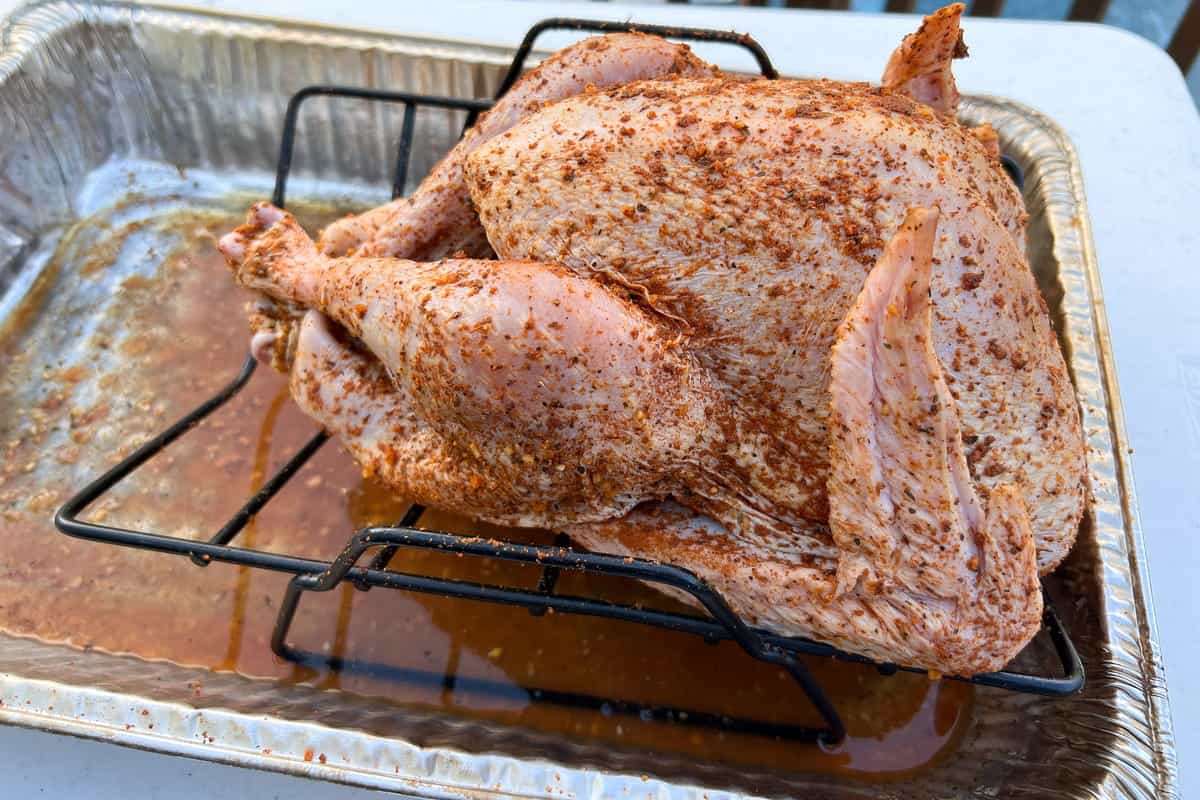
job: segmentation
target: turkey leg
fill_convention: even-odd
[[[394,447],[432,448],[429,455],[408,453],[383,470],[391,456],[374,454],[368,459],[387,482],[416,495],[400,467],[424,460],[442,463],[449,454],[461,461],[458,474],[444,473],[440,480],[465,481],[477,499],[454,508],[499,523],[537,526],[607,518],[625,513],[638,502],[686,492],[690,486],[712,486],[736,497],[736,471],[725,454],[738,427],[724,398],[671,332],[660,329],[647,313],[597,284],[557,266],[526,261],[449,260],[430,262],[358,258],[335,259],[322,255],[290,215],[263,203],[251,210],[249,222],[221,240],[221,247],[243,286],[325,313],[368,349],[381,368],[356,367],[344,378],[348,356],[314,359],[312,351],[334,354],[329,334],[310,318],[298,398],[330,427],[358,439],[362,422],[331,423],[339,407],[361,416],[355,386],[361,384],[372,398],[382,394],[379,377],[385,369],[395,395],[392,409],[371,418],[416,419],[422,432],[414,446],[402,440],[413,432],[400,425]],[[379,453],[380,422],[372,424],[371,453]]]

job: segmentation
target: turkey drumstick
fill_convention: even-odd
[[[769,466],[737,454],[738,414],[670,330],[663,330],[650,315],[596,283],[550,264],[452,259],[434,262],[359,258],[334,259],[321,254],[290,214],[263,203],[252,209],[247,223],[220,241],[241,285],[325,313],[366,347],[388,373],[397,398],[389,415],[414,420],[422,435],[409,442],[410,428],[395,430],[391,451],[402,456],[395,464],[376,456],[378,442],[357,445],[382,480],[432,506],[450,495],[459,510],[497,523],[536,526],[602,519],[625,513],[640,501],[696,491],[718,507],[755,501],[740,475]],[[357,437],[332,411],[324,390],[300,397],[328,427]],[[298,369],[326,374],[342,385],[341,408],[354,412],[364,399],[349,396],[350,385],[330,367],[317,368],[308,355]],[[437,488],[453,472],[477,491],[465,502],[458,487]],[[313,319],[300,339],[329,336]],[[358,369],[368,394],[379,396],[378,382]],[[413,472],[414,465],[435,469],[442,477]],[[461,461],[453,471],[444,463],[450,456]],[[758,500],[759,513],[769,510],[767,502]]]

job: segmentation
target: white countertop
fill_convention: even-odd
[[[1082,162],[1129,433],[1161,643],[1167,671],[1183,795],[1200,794],[1200,689],[1199,592],[1192,570],[1200,567],[1200,117],[1177,68],[1159,48],[1127,32],[1099,25],[970,19],[964,25],[972,56],[955,68],[963,92],[996,94],[1031,104],[1059,122],[1075,143]],[[531,23],[552,15],[623,19],[738,30],[758,38],[782,73],[876,81],[889,52],[916,22],[900,16],[684,6],[649,6],[474,0],[334,4],[317,0],[207,0],[205,7],[412,34],[427,34],[515,46]],[[132,789],[149,797],[223,797],[366,798],[376,793],[189,761],[32,732],[0,728],[0,770],[23,777],[19,795],[127,797]],[[55,770],[23,770],[33,763],[59,765]],[[16,4],[0,0],[0,14]]]

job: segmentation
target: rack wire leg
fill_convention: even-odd
[[[823,689],[815,680],[807,668],[800,662],[793,658],[788,658],[782,665],[801,687],[809,700],[825,721],[827,729],[819,734],[818,741],[821,745],[832,746],[838,744],[845,738],[846,732],[844,723]]]
[[[287,642],[288,635],[297,611],[301,596],[305,589],[301,581],[302,576],[298,576],[292,578],[289,582],[277,616],[270,643],[271,649],[275,655],[285,660],[294,662],[298,660],[295,652]]]
[[[365,529],[352,536],[350,542],[324,572],[316,574],[298,574],[290,580],[278,613],[271,640],[271,649],[279,657],[292,662],[302,662],[303,655],[287,644],[287,637],[297,611],[302,594],[306,591],[326,592],[338,585],[350,572],[364,552],[377,544],[371,541],[371,529]],[[414,524],[423,511],[423,507],[414,505],[407,512],[401,524]]]

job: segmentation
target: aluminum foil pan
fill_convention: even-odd
[[[255,594],[254,579],[217,566],[201,571],[181,559],[65,540],[52,530],[50,512],[71,491],[212,390],[236,369],[243,342],[241,320],[211,319],[219,335],[194,341],[171,326],[204,319],[211,280],[186,269],[161,272],[185,243],[165,221],[186,210],[197,231],[268,192],[286,99],[302,85],[336,83],[471,97],[489,97],[512,56],[508,50],[466,43],[398,37],[147,6],[47,2],[25,7],[0,26],[0,359],[0,446],[6,447],[0,480],[0,721],[132,746],[432,797],[707,797],[811,795],[826,797],[1175,797],[1177,786],[1164,680],[1147,588],[1125,433],[1079,167],[1071,144],[1051,121],[1027,107],[994,98],[968,98],[963,114],[991,124],[1027,175],[1031,261],[1054,317],[1079,393],[1088,439],[1092,504],[1077,546],[1050,586],[1088,670],[1087,687],[1077,696],[1057,701],[980,688],[959,741],[924,770],[875,783],[816,772],[731,766],[720,762],[508,724],[503,713],[455,714],[421,703],[389,702],[338,681],[286,680],[252,632],[231,649],[228,662],[181,657],[169,643],[206,641],[214,614],[251,597],[278,597],[279,582]],[[399,110],[329,104],[305,110],[290,195],[316,215],[384,199]],[[201,463],[208,472],[151,471],[127,508],[100,508],[133,524],[164,526],[163,505],[192,507],[198,517],[213,503],[212,477],[240,466],[183,444],[175,458]],[[463,119],[448,113],[419,118],[411,175],[418,178],[457,137]],[[156,305],[172,308],[169,325],[129,330]],[[340,530],[304,543],[326,558],[345,538]],[[305,484],[314,498],[343,464],[331,462]],[[421,610],[394,596],[409,632],[421,629]],[[297,541],[260,534],[264,549],[296,549]],[[282,414],[269,398],[248,401],[254,414]],[[290,526],[304,525],[303,504],[293,504]],[[175,518],[172,532],[191,529]]]

